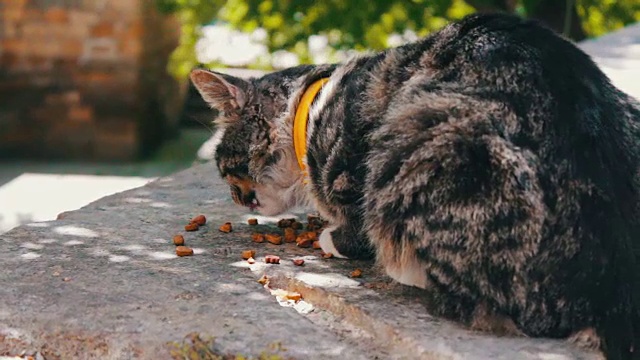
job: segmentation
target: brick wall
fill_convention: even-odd
[[[0,156],[54,157],[117,160],[131,160],[150,153],[167,137],[175,133],[185,85],[179,84],[166,74],[166,65],[169,54],[177,44],[178,24],[175,19],[157,14],[152,0],[0,0]]]

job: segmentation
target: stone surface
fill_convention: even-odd
[[[301,249],[292,244],[252,243],[251,232],[280,231],[267,219],[258,217],[261,223],[258,227],[246,225],[246,219],[253,216],[231,202],[226,185],[220,182],[212,164],[203,164],[135,189],[103,198],[79,210],[60,214],[59,220],[24,225],[0,236],[0,262],[4,268],[0,275],[0,356],[39,352],[47,359],[170,359],[172,352],[213,348],[221,352],[257,357],[262,352],[280,354],[282,358],[315,359],[597,359],[599,354],[583,352],[561,340],[518,338],[498,338],[469,331],[456,324],[429,316],[420,302],[420,290],[393,284],[370,263],[321,258],[318,250]],[[313,311],[281,306],[273,295],[256,281],[264,274],[270,277],[270,287],[300,292]],[[175,257],[172,236],[181,233],[196,253],[190,257]],[[208,222],[196,232],[184,232],[183,226],[196,214],[206,214]],[[241,251],[255,249],[257,263],[251,265],[241,259]],[[281,256],[281,265],[265,265],[262,258],[269,254]],[[218,231],[218,226],[227,221],[233,222],[234,232],[227,234]],[[362,278],[353,279],[348,276],[356,267],[363,270]],[[291,263],[292,258],[305,258],[305,266],[297,267]],[[209,337],[215,337],[215,346],[206,345]]]

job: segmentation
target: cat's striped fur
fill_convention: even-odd
[[[246,81],[198,70],[191,77],[206,99],[223,111],[220,123],[224,132],[215,156],[221,175],[229,180],[237,201],[272,215],[296,205],[313,204],[332,226],[321,234],[323,248],[350,258],[375,257],[391,277],[403,283],[428,289],[429,311],[485,329],[537,336],[564,337],[597,333],[609,358],[640,358],[640,247],[639,226],[640,104],[614,87],[584,52],[546,28],[510,15],[472,15],[422,40],[379,53],[359,57],[340,65],[301,66]],[[297,102],[308,85],[325,76],[331,76],[309,112],[306,162],[311,182],[305,187],[293,150],[291,132]]]

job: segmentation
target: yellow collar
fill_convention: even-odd
[[[303,159],[306,154],[306,139],[307,135],[306,133],[309,111],[309,109],[313,101],[322,87],[330,78],[323,78],[314,82],[307,88],[302,96],[298,106],[296,110],[293,127],[293,141],[294,149],[297,159],[300,168],[306,177],[306,168]]]

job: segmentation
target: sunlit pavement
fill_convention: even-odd
[[[16,226],[25,223],[55,219],[60,212],[77,209],[93,201],[108,195],[144,185],[154,178],[111,176],[79,175],[40,174],[34,173],[24,173],[0,187],[0,233],[7,231]]]
[[[192,165],[196,157],[197,148],[210,136],[211,132],[203,128],[183,129],[179,137],[166,143],[153,158],[143,162],[120,164],[105,164],[74,162],[45,162],[23,161],[0,162],[0,234],[22,224],[40,221],[54,220],[59,213],[77,209],[105,196],[141,186],[156,178],[168,175]]]

